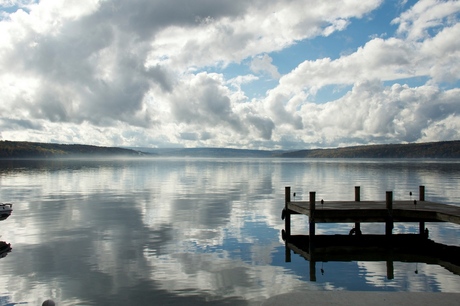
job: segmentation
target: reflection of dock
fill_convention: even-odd
[[[390,240],[384,235],[363,235],[359,236],[343,235],[320,235],[315,237],[315,247],[310,249],[310,237],[307,235],[292,235],[286,241],[286,261],[290,263],[290,250],[300,255],[310,262],[310,280],[316,281],[316,262],[339,261],[382,261],[387,263],[387,275],[388,279],[393,279],[393,262],[412,262],[416,263],[421,262],[429,264],[436,264],[442,266],[453,273],[460,275],[460,247],[440,244],[416,234],[401,234],[399,235],[393,235]]]

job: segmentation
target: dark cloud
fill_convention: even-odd
[[[188,132],[184,133],[180,133],[180,138],[184,140],[190,140],[195,141],[199,139],[199,137],[198,133]]]
[[[124,31],[136,34],[142,40],[149,39],[160,29],[170,26],[197,26],[201,20],[208,18],[218,19],[224,17],[234,17],[244,12],[251,3],[246,1],[239,0],[233,1],[197,0],[192,1],[186,0],[176,0],[166,1],[156,0],[152,1],[148,0],[135,0],[129,1],[120,0],[103,3],[100,12],[96,15],[110,19],[119,27]]]
[[[201,132],[200,139],[200,140],[205,141],[213,138],[213,137],[212,133],[205,131],[203,132]]]
[[[261,137],[266,140],[270,140],[272,136],[273,130],[275,129],[275,125],[271,119],[266,117],[267,118],[257,117],[259,116],[250,115],[248,118],[249,123],[255,127],[259,132]]]
[[[36,130],[40,130],[43,128],[42,125],[35,121],[30,120],[26,119],[18,119],[4,118],[0,118],[0,130],[9,130],[13,129],[14,130],[29,129]]]
[[[200,73],[193,80],[189,80],[191,84],[183,84],[183,87],[172,97],[171,102],[172,111],[175,118],[178,122],[183,122],[189,124],[199,124],[203,126],[213,127],[217,126],[228,127],[234,131],[239,133],[245,130],[245,128],[237,115],[233,112],[230,99],[220,81],[214,79],[205,73]]]
[[[281,94],[276,94],[269,100],[270,106],[270,110],[275,122],[279,123],[292,125],[296,129],[302,129],[303,125],[302,118],[298,115],[292,112],[291,112],[286,109],[286,103],[288,103],[288,99],[285,95]]]

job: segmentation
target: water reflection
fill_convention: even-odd
[[[284,237],[286,250],[286,262],[291,262],[291,250],[308,260],[310,264],[310,281],[316,281],[316,263],[348,261],[371,262],[382,262],[386,263],[386,273],[387,279],[392,280],[395,273],[394,262],[416,263],[414,274],[419,274],[417,263],[433,264],[438,265],[455,274],[460,275],[460,246],[450,246],[434,242],[425,236],[417,234],[401,234],[390,237],[382,235],[360,235],[356,236],[344,235],[324,235],[315,237],[315,246],[313,247],[309,236],[305,235],[295,235],[288,237]],[[321,274],[324,275],[324,268],[321,264]]]
[[[15,213],[0,224],[2,239],[14,245],[14,256],[7,256],[0,261],[0,272],[7,281],[0,285],[0,304],[27,303],[37,306],[50,297],[64,305],[84,304],[89,305],[147,305],[154,301],[159,304],[229,304],[257,304],[269,297],[294,290],[344,289],[349,290],[380,290],[380,279],[374,275],[379,263],[356,262],[336,264],[333,269],[342,272],[324,282],[311,282],[305,275],[305,262],[293,257],[290,264],[284,263],[285,249],[278,232],[285,226],[278,215],[284,203],[284,186],[293,186],[300,199],[310,191],[317,190],[318,197],[329,199],[349,195],[353,200],[353,186],[362,185],[362,200],[383,198],[386,188],[395,187],[395,198],[400,189],[402,198],[422,185],[427,186],[427,198],[437,197],[444,202],[460,202],[458,192],[460,164],[429,163],[421,165],[403,162],[380,163],[374,162],[266,160],[157,159],[139,160],[105,160],[7,161],[0,161],[0,200],[14,203]],[[438,287],[417,285],[416,291],[459,291],[458,281],[449,283],[450,275],[436,269]],[[448,240],[448,244],[457,244],[458,229],[427,225],[431,236]],[[400,284],[415,282],[413,276],[394,274],[400,290],[413,290]],[[293,221],[293,231],[303,232],[307,227],[306,222]],[[337,225],[333,231],[349,233],[349,226]],[[317,234],[329,232],[331,228],[318,226]],[[395,271],[413,271],[413,267],[397,269],[395,263]],[[330,277],[330,261],[323,276]],[[419,277],[428,268],[419,265]],[[381,231],[370,226],[365,233]],[[362,275],[359,281],[349,281],[357,276]]]

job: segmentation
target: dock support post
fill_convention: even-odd
[[[419,234],[421,235],[425,235],[425,222],[419,222]]]
[[[310,281],[316,282],[316,261],[312,259],[311,259],[309,263],[310,275]]]
[[[310,255],[311,253],[311,252],[314,248],[315,225],[315,202],[316,192],[310,192],[309,195],[309,207],[310,211],[309,224],[309,229],[310,243],[309,247],[310,249]]]
[[[393,192],[391,191],[387,191],[386,194],[386,207],[388,214],[386,222],[385,234],[388,236],[390,236],[392,235],[393,223],[392,211],[393,199]]]
[[[425,201],[425,186],[419,186],[419,201]]]
[[[393,260],[387,260],[386,264],[387,270],[387,279],[390,280],[394,279],[394,265]]]
[[[292,200],[290,199],[291,195],[291,187],[285,187],[285,223],[286,241],[286,243],[291,234],[291,216],[290,211],[288,208],[288,203]]]
[[[419,186],[419,201],[425,201],[425,186]],[[425,222],[420,222],[419,225],[419,234],[421,235],[425,235]]]
[[[355,186],[355,200],[356,202],[360,202],[360,186]]]
[[[360,202],[360,186],[355,186],[355,200],[356,202]],[[360,235],[361,234],[360,223],[361,222],[355,222],[355,231],[356,235]]]
[[[288,243],[289,242],[285,241],[285,262],[291,262],[291,251],[289,247],[288,248]]]

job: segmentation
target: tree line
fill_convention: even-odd
[[[76,144],[57,144],[49,143],[27,142],[5,141],[0,141],[0,158],[39,158],[62,157],[87,156],[103,155],[136,156],[141,154],[140,152],[128,149],[113,147],[105,147]]]
[[[444,141],[442,142],[419,143],[399,144],[391,144],[375,145],[357,146],[329,149],[322,149],[302,150],[280,154],[281,157],[302,158],[460,158],[460,141]]]

